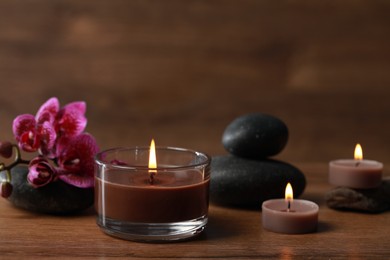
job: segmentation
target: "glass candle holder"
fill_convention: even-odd
[[[96,157],[95,192],[95,207],[97,214],[97,224],[107,234],[124,239],[151,242],[180,240],[189,238],[199,234],[203,231],[207,223],[208,217],[210,166],[210,157],[202,153],[185,149],[169,147],[156,147],[156,154],[158,163],[157,168],[148,168],[149,152],[149,147],[136,147],[134,148],[115,148],[98,153]]]

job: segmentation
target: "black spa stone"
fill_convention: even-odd
[[[222,142],[226,150],[231,154],[245,158],[260,159],[275,155],[282,151],[286,144],[288,139],[288,129],[285,123],[279,119],[273,116],[265,114],[258,113],[256,114],[248,114],[237,118],[228,125],[223,133]]]
[[[79,212],[90,207],[94,201],[94,188],[86,188],[86,189],[74,187],[59,180],[39,188],[33,188],[27,181],[28,167],[16,167],[11,170],[12,176],[11,184],[13,185],[13,190],[11,195],[8,199],[14,206],[35,212],[53,214],[71,214]]]
[[[306,183],[305,177],[301,171],[289,164],[280,161],[272,160],[254,160],[236,157],[231,155],[219,156],[212,158],[211,168],[210,201],[216,204],[226,206],[250,208],[260,208],[263,201],[276,198],[284,198],[286,185],[289,181],[293,187],[294,197],[298,197],[303,193]]]

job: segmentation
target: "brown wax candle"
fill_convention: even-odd
[[[181,148],[169,147],[155,147],[153,139],[149,147],[115,148],[98,153],[96,157],[95,192],[95,207],[97,214],[97,224],[105,233],[124,239],[140,241],[172,241],[190,238],[199,234],[204,230],[207,223],[210,170],[210,157],[205,154],[195,151]]]
[[[153,185],[149,181],[149,177],[147,172],[134,173],[130,176],[113,173],[114,178],[109,179],[110,172],[106,173],[106,181],[96,177],[95,193],[96,210],[99,215],[103,215],[107,218],[127,222],[150,223],[162,223],[177,222],[196,219],[207,214],[208,206],[208,200],[209,180],[203,180],[202,174],[197,171],[187,171],[179,177],[171,173],[167,172],[158,173],[155,177]]]
[[[288,205],[285,199],[274,199],[263,202],[262,207],[262,221],[263,227],[267,230],[279,233],[292,234],[297,234],[314,232],[317,230],[318,218],[318,213],[319,209],[318,205],[313,202],[305,200],[292,200],[290,203],[290,207],[288,210]]]

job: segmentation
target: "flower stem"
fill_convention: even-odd
[[[17,145],[13,145],[13,149],[15,152],[15,158],[14,160],[11,164],[7,165],[3,164],[5,163],[0,163],[0,171],[6,171],[5,176],[6,174],[6,182],[10,182],[11,180],[11,169],[14,167],[19,164],[29,164],[30,162],[30,161],[22,159],[21,157],[21,153],[18,146]]]

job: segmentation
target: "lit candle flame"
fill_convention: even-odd
[[[290,183],[289,182],[286,186],[285,193],[285,197],[286,201],[292,201],[293,199],[293,191],[292,187]]]
[[[157,172],[157,170],[154,170],[158,167],[157,166],[156,152],[154,139],[152,139],[151,142],[149,153],[149,161],[148,166],[149,170],[148,170],[150,177],[150,183],[153,184],[154,180],[154,176]]]
[[[363,158],[363,153],[361,145],[359,143],[357,144],[356,145],[354,153],[354,159],[357,160],[362,160]]]
[[[286,186],[285,193],[285,199],[287,203],[287,212],[290,212],[291,210],[291,202],[293,199],[293,192],[292,187],[290,183],[289,182]]]

